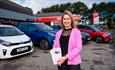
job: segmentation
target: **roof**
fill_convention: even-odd
[[[0,8],[3,9],[4,9],[16,12],[25,14],[32,15],[31,11],[28,9],[24,7],[22,7],[22,6],[10,1],[11,0],[0,0]]]
[[[37,14],[34,16],[39,17],[45,17],[58,16],[62,16],[63,14],[64,13],[57,12],[53,12],[51,13],[43,13]]]
[[[16,12],[4,9],[1,9],[0,7],[0,18],[10,19],[15,20],[30,21],[35,21],[33,20],[37,17],[29,15]]]

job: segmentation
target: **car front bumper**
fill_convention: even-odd
[[[5,59],[19,56],[29,53],[31,53],[33,50],[33,46],[32,42],[29,43],[17,45],[15,45],[8,47],[1,45],[0,46],[0,59]]]

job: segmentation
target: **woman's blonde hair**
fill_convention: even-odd
[[[71,19],[72,22],[71,23],[72,28],[76,28],[75,21],[73,17],[73,15],[70,11],[66,10],[65,10],[63,15],[61,19],[61,25],[63,29],[64,27],[63,22],[63,18],[65,14],[69,15]]]

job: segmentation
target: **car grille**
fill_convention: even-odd
[[[11,53],[11,55],[15,55],[27,52],[31,50],[32,49],[31,46],[24,46],[22,47],[13,49]],[[27,48],[29,49],[25,49],[21,51],[16,51],[19,49],[24,49],[22,48]]]
[[[27,41],[18,43],[11,43],[11,46],[16,45],[23,44],[30,43],[32,41],[31,40]]]

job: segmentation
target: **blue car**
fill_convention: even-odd
[[[16,27],[20,29],[22,31],[28,36],[30,37],[32,41],[35,45],[39,45],[40,48],[45,50],[48,49],[52,48],[54,37],[55,39],[56,31],[54,29],[47,25],[43,23],[39,23],[25,22],[21,22],[17,24]]]

